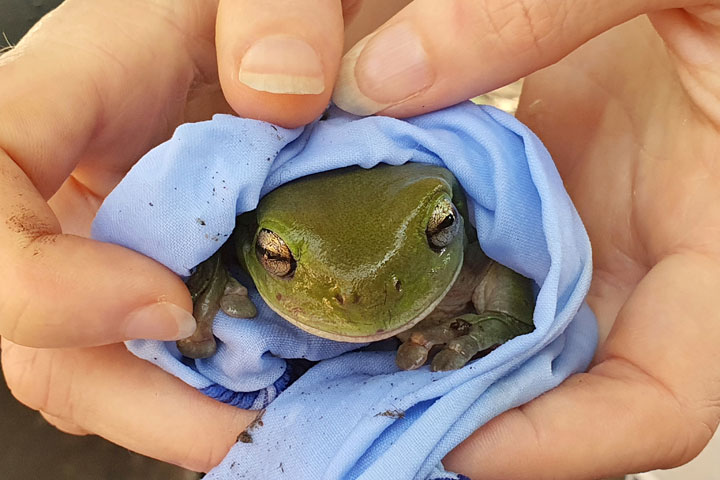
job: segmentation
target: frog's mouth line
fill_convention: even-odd
[[[356,343],[368,343],[383,340],[394,336],[413,327],[434,311],[439,304],[445,297],[455,283],[464,263],[461,259],[451,281],[443,292],[419,314],[412,320],[392,330],[384,331],[370,335],[360,336],[356,336],[344,335],[326,331],[304,324],[282,312],[278,310],[266,299],[262,293],[258,291],[265,302],[271,309],[290,323],[303,330],[311,334],[319,337],[341,342]]]

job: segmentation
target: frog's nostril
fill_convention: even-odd
[[[345,292],[347,293],[340,292],[336,292],[333,297],[337,304],[341,306],[345,306],[347,304],[357,304],[361,303],[361,297],[358,293],[354,292]]]
[[[394,287],[397,292],[402,292],[402,284],[401,280],[395,278]]]
[[[336,301],[337,301],[339,305],[344,305],[345,301],[345,297],[342,294],[338,293],[334,295],[334,297]]]

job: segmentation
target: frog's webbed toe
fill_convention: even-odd
[[[457,318],[454,322],[465,324],[461,327],[466,333],[448,341],[444,347],[433,359],[431,365],[431,371],[445,371],[458,369],[463,367],[477,354],[498,346],[519,335],[527,333],[533,330],[533,326],[518,320],[507,314],[499,312],[485,312],[481,314],[467,314]]]
[[[197,359],[210,357],[216,352],[216,341],[213,334],[213,324],[214,318],[220,309],[232,317],[250,318],[257,314],[257,310],[249,298],[247,289],[229,274],[222,261],[220,252],[216,252],[212,257],[200,264],[187,283],[193,302],[193,314],[197,323],[196,331],[190,337],[177,341],[178,350],[186,357]]]
[[[441,351],[433,359],[431,365],[433,372],[460,369],[477,355],[496,347],[517,336],[531,332],[534,328],[533,321],[534,299],[532,282],[518,273],[496,262],[491,262],[479,284],[473,291],[472,302],[476,312],[463,315],[454,320],[455,330],[462,333],[454,338],[448,340]]]
[[[456,328],[460,325],[453,322],[448,322],[442,324],[426,327],[421,324],[413,328],[408,338],[398,349],[396,357],[396,363],[398,367],[404,370],[416,369],[424,365],[432,348],[437,345],[442,345],[464,333]]]
[[[507,314],[499,312],[484,312],[480,314],[466,314],[454,319],[449,319],[443,323],[426,328],[421,324],[413,329],[408,339],[399,347],[396,362],[400,368],[406,370],[418,368],[424,364],[432,348],[437,346],[441,347],[431,361],[431,371],[446,371],[460,369],[478,354],[500,345],[510,339],[533,330],[533,325],[522,322]]]
[[[431,366],[431,371],[447,371],[459,369],[466,365],[472,358],[476,354],[481,350],[473,337],[466,335],[450,341],[446,345],[441,351],[436,354],[432,361]]]
[[[447,348],[440,351],[433,359],[431,366],[431,371],[450,371],[459,369],[466,365],[468,361],[473,357],[471,356],[468,357],[464,352],[458,352],[450,348]]]
[[[257,315],[257,311],[256,307],[249,297],[247,288],[244,286],[233,277],[228,274],[228,278],[223,295],[220,300],[220,308],[229,316],[236,318],[252,318]]]

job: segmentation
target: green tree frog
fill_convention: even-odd
[[[479,247],[475,230],[468,221],[465,195],[454,176],[445,168],[411,162],[400,166],[380,165],[370,169],[350,167],[304,177],[284,185],[264,196],[254,211],[239,216],[233,236],[226,246],[253,280],[264,301],[283,318],[311,334],[338,341],[365,343],[397,336],[401,341],[395,360],[402,370],[422,367],[431,356],[431,370],[441,371],[461,368],[476,355],[533,330],[534,293],[531,280],[488,258]],[[220,251],[201,264],[188,281],[198,326],[194,335],[178,342],[179,351],[190,358],[204,358],[214,354],[216,346],[211,321],[220,308],[230,316],[246,318],[257,314],[245,288],[227,272]]]

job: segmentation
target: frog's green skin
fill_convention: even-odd
[[[379,166],[369,169],[353,167],[305,177],[278,188],[263,198],[255,211],[239,217],[233,240],[237,258],[252,278],[261,296],[274,311],[295,325],[315,335],[345,342],[370,342],[400,334],[403,343],[398,351],[397,364],[405,370],[422,366],[434,345],[445,345],[431,363],[434,371],[460,368],[476,354],[532,329],[533,294],[531,281],[486,257],[478,246],[473,229],[466,221],[465,197],[452,173],[441,167],[412,163],[399,166]],[[182,353],[198,359],[213,354],[216,346],[211,331],[212,319],[219,308],[234,316],[247,317],[256,314],[245,289],[229,276],[217,253],[199,267],[188,283],[194,298],[198,329],[194,335],[177,343]]]

